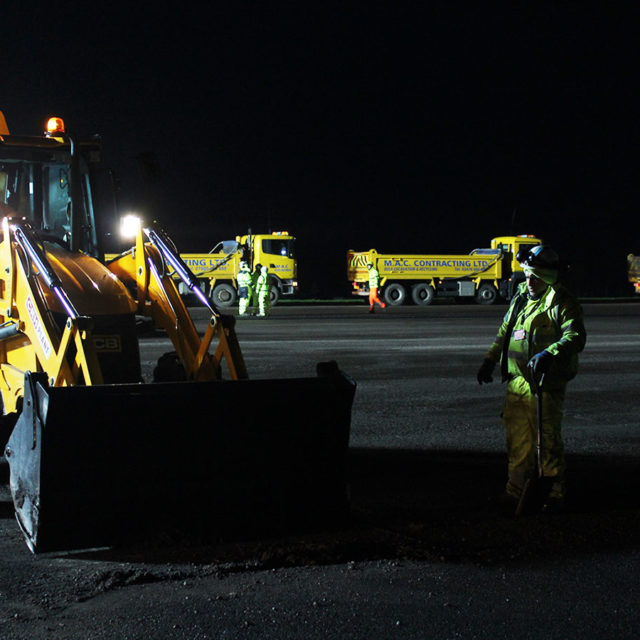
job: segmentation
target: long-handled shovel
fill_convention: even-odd
[[[531,373],[532,387],[537,399],[537,430],[536,453],[536,474],[530,478],[526,480],[515,513],[516,517],[540,512],[547,500],[555,478],[544,475],[543,462],[543,395],[542,390],[544,379],[544,373],[538,381],[532,370]]]

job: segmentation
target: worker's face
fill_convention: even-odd
[[[526,276],[527,287],[530,297],[535,299],[542,295],[548,286],[545,282],[529,272]]]

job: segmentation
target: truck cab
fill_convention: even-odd
[[[502,236],[491,239],[491,249],[500,251],[503,257],[502,262],[502,278],[499,284],[499,294],[505,299],[510,300],[513,296],[518,285],[525,280],[524,273],[516,258],[519,250],[529,248],[541,244],[541,240],[533,235],[520,235],[516,236]]]
[[[257,264],[268,266],[272,280],[272,286],[277,287],[279,295],[293,295],[297,287],[297,262],[295,256],[295,239],[285,231],[268,234],[263,234],[242,236],[237,238],[241,246],[245,247],[249,254],[246,258],[252,268]]]
[[[271,305],[276,305],[281,295],[293,295],[297,288],[297,262],[295,256],[295,238],[284,230],[267,234],[251,234],[236,236],[235,240],[225,240],[217,243],[211,251],[205,254],[184,253],[180,256],[198,278],[201,287],[218,307],[229,307],[237,303],[237,276],[240,270],[240,261],[246,261],[251,271],[259,264],[268,268],[271,280]]]

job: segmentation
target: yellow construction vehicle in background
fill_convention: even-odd
[[[197,278],[200,289],[220,308],[230,307],[237,303],[237,278],[242,260],[246,262],[252,272],[259,265],[269,268],[271,305],[275,307],[281,296],[293,295],[298,287],[297,276],[297,262],[295,256],[295,238],[286,231],[279,231],[266,234],[252,234],[250,230],[247,235],[236,236],[234,240],[225,240],[217,243],[209,253],[180,253],[180,257]],[[191,293],[178,274],[174,272],[173,276],[182,295]],[[117,257],[116,254],[106,254],[107,261]]]
[[[343,513],[346,506],[346,457],[355,384],[332,363],[318,363],[316,378],[249,380],[231,315],[223,315],[201,291],[198,281],[159,224],[140,225],[132,249],[106,263],[102,260],[100,219],[93,181],[100,164],[101,150],[98,139],[80,140],[66,134],[61,118],[50,118],[45,136],[12,136],[0,111],[0,375],[2,448],[10,468],[10,486],[17,519],[32,552],[92,547],[117,543],[134,533],[187,527],[202,531],[259,530],[266,524],[299,523]],[[170,337],[174,349],[159,360],[153,381],[142,381],[136,317],[147,316]],[[199,335],[174,283],[174,276],[211,312],[205,335]],[[248,402],[277,409],[255,415],[241,410]]]
[[[415,305],[428,305],[437,297],[474,299],[480,305],[494,304],[499,295],[508,300],[514,295],[519,283],[525,280],[524,274],[515,256],[522,247],[539,245],[541,240],[531,235],[493,237],[489,248],[475,249],[468,254],[380,254],[374,249],[359,252],[351,250],[347,251],[347,277],[352,284],[354,295],[369,295],[369,278],[367,264],[372,263],[379,271],[382,296],[387,304],[394,306],[404,304],[409,298]]]
[[[238,236],[233,240],[219,242],[208,254],[196,253],[181,253],[181,257],[199,279],[202,289],[209,294],[214,303],[219,307],[225,308],[237,304],[237,276],[240,270],[240,262],[245,261],[252,272],[259,265],[268,267],[271,284],[270,293],[272,306],[276,306],[281,296],[293,295],[298,287],[297,276],[297,263],[294,250],[295,238],[286,231],[281,231],[264,234],[252,234],[250,230],[247,235]]]

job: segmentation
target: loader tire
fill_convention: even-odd
[[[186,373],[183,365],[175,351],[163,354],[159,359],[153,373],[153,382],[178,382],[186,380]]]
[[[414,304],[421,306],[425,306],[431,304],[435,295],[434,287],[426,283],[419,283],[414,285],[411,293]]]
[[[224,308],[232,306],[237,302],[237,293],[234,287],[227,283],[218,283],[213,289],[211,295],[211,299],[216,306]]]
[[[406,290],[401,284],[397,283],[393,283],[385,286],[383,297],[385,302],[390,306],[399,306],[403,304],[406,298]]]

